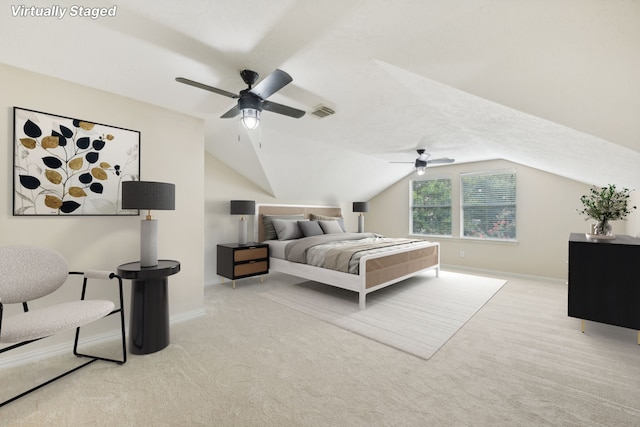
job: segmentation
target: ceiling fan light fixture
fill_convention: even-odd
[[[251,108],[246,108],[241,110],[242,116],[241,120],[244,126],[249,130],[255,130],[258,126],[260,122],[260,110]]]
[[[427,165],[427,161],[425,160],[420,160],[420,158],[416,159],[415,164],[416,173],[421,176],[425,174],[426,172]]]

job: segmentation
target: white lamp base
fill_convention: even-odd
[[[140,263],[141,267],[153,267],[158,265],[158,221],[153,219],[149,220],[145,219],[141,220],[140,247]]]
[[[247,242],[247,220],[246,220],[243,215],[239,221],[239,230],[238,243],[241,244],[246,244]]]
[[[358,233],[364,233],[364,215],[360,214],[358,218]]]

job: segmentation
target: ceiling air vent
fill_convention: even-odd
[[[322,118],[335,114],[335,111],[332,109],[323,105],[321,105],[317,107],[309,114],[318,118]]]

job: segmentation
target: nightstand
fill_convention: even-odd
[[[235,280],[238,279],[267,274],[269,269],[269,248],[268,244],[252,243],[243,244],[233,243],[217,244],[217,274],[232,280],[232,285],[235,289]]]

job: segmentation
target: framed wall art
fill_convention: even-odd
[[[138,215],[138,210],[122,210],[121,195],[121,183],[128,180],[139,180],[140,168],[140,132],[108,125],[21,108],[14,107],[14,186],[13,216],[43,216],[98,215]]]

